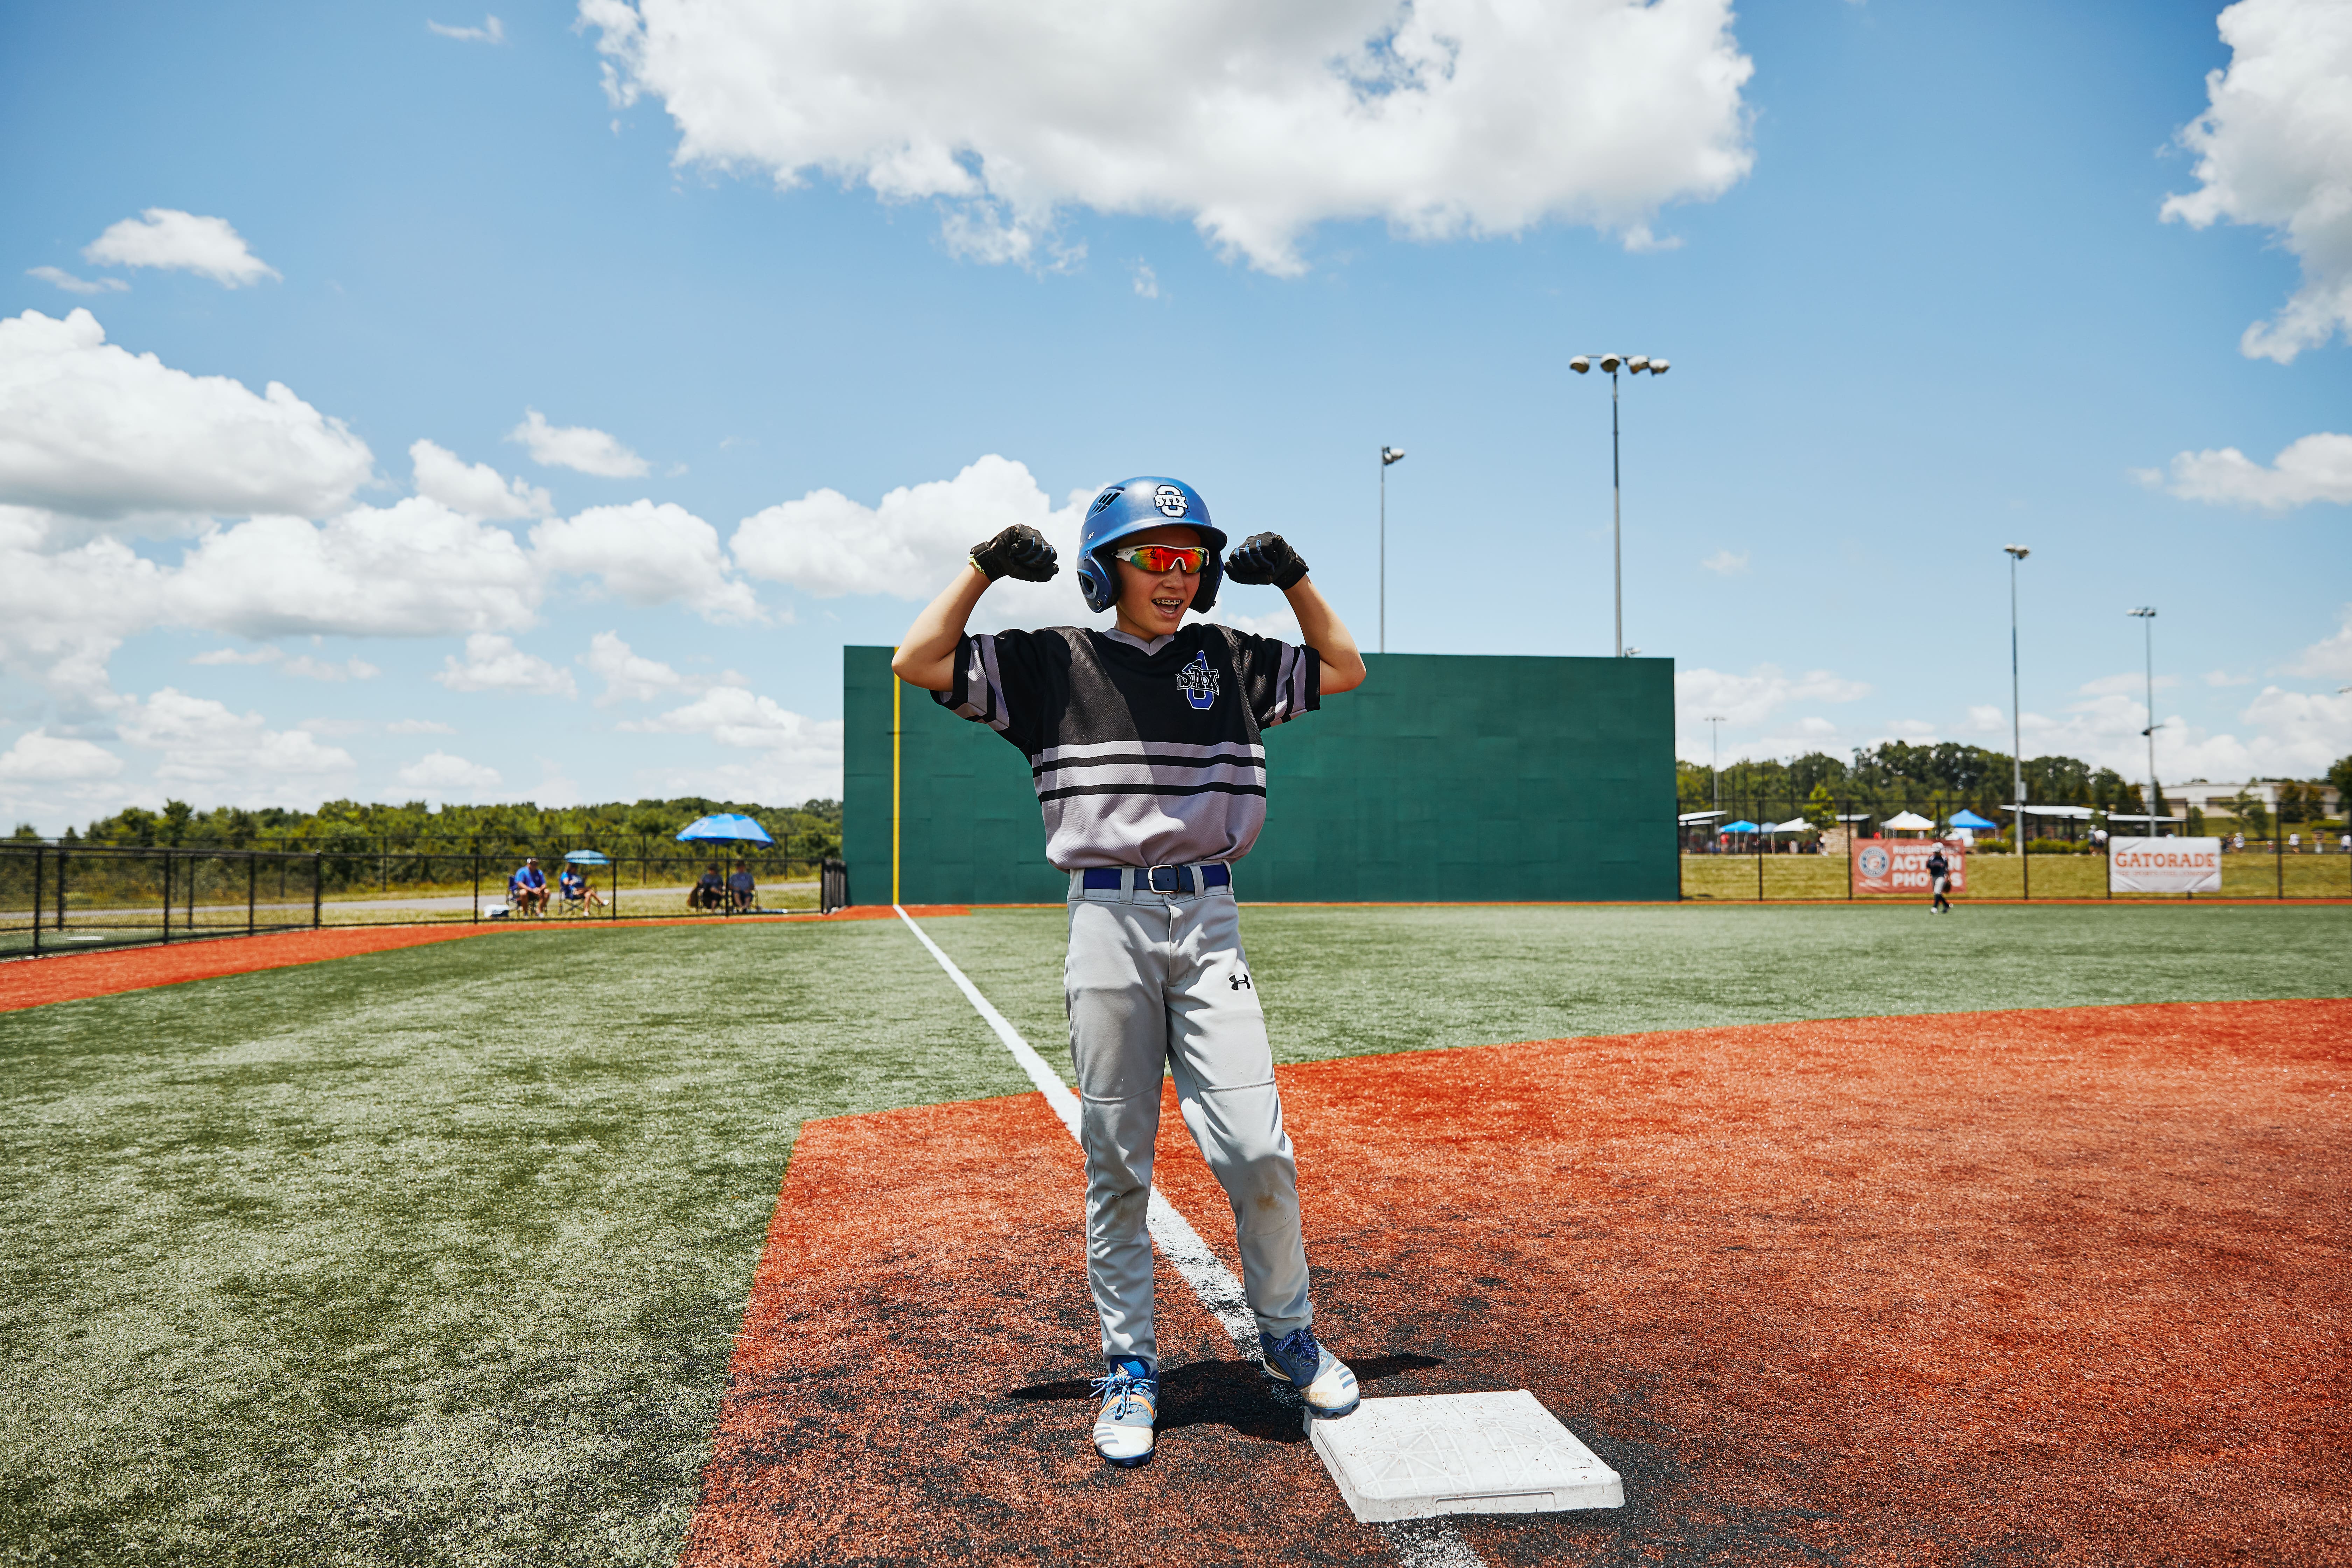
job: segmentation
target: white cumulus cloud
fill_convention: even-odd
[[[426,27],[435,35],[458,40],[488,43],[495,45],[506,42],[502,23],[494,14],[487,16],[481,26],[449,25],[427,19]]]
[[[909,0],[888,7],[795,0],[581,0],[616,105],[653,93],[678,126],[680,161],[764,169],[784,187],[814,175],[864,184],[885,200],[940,199],[964,247],[992,259],[1029,261],[1048,240],[1059,208],[1186,217],[1222,251],[1277,275],[1302,271],[1298,242],[1318,222],[1371,218],[1416,239],[1518,233],[1547,220],[1594,225],[1643,246],[1664,204],[1721,195],[1752,165],[1742,89],[1753,68],[1734,40],[1729,0],[1325,0],[1311,5],[1239,5],[1148,0],[1111,7],[1025,5],[1017,0]]]
[[[479,633],[467,637],[463,660],[453,655],[446,658],[444,669],[432,677],[437,683],[453,691],[495,691],[570,699],[577,696],[577,685],[570,672],[518,648],[510,637]]]
[[[681,603],[710,619],[727,621],[756,620],[761,616],[753,589],[730,574],[730,564],[714,527],[675,504],[641,500],[625,505],[591,508],[570,519],[559,519],[535,525],[530,535],[535,558],[546,572],[600,578],[606,590],[636,605]]]
[[[924,602],[937,594],[972,549],[1011,525],[1024,524],[1038,529],[1058,551],[1062,571],[1043,585],[1003,578],[991,587],[973,625],[1071,621],[1086,614],[1073,575],[1081,516],[1095,489],[1076,491],[1057,510],[1024,464],[992,454],[979,458],[952,479],[893,489],[870,508],[828,488],[762,510],[741,523],[729,542],[743,571],[823,597],[876,594]]]
[[[1727,549],[1721,549],[1702,559],[1699,563],[1703,569],[1715,574],[1727,576],[1744,574],[1748,568],[1751,555],[1746,552],[1734,552]]]
[[[281,275],[253,255],[236,229],[223,218],[194,215],[176,209],[152,207],[136,218],[125,218],[112,225],[82,251],[86,259],[101,265],[191,270],[231,289]]]
[[[355,657],[341,662],[322,660],[307,654],[289,658],[281,647],[268,646],[243,652],[232,647],[216,648],[194,656],[189,662],[199,666],[275,665],[286,675],[330,682],[372,679],[382,673],[379,668]]]
[[[641,477],[649,471],[646,460],[608,433],[588,426],[552,426],[537,409],[526,409],[526,419],[510,432],[506,439],[525,445],[534,460],[543,466],[563,467],[601,478]]]
[[[2248,326],[2240,342],[2242,353],[2284,363],[2352,328],[2352,8],[2339,0],[2242,0],[2221,13],[2218,29],[2233,52],[2229,68],[2208,73],[2209,110],[2179,133],[2180,142],[2198,155],[2199,189],[2167,199],[2161,216],[2202,228],[2221,220],[2269,228],[2302,263],[2302,285],[2273,320]]]
[[[288,781],[319,780],[350,773],[355,765],[351,755],[338,747],[323,745],[305,729],[270,730],[258,713],[237,714],[217,700],[195,697],[166,686],[144,700],[128,700],[114,714],[121,739],[134,745],[163,752],[153,774],[158,784],[203,789],[208,796],[235,804],[259,804]]]
[[[1824,669],[1791,678],[1775,665],[1764,664],[1744,676],[1699,668],[1676,670],[1675,705],[1684,726],[1694,726],[1715,714],[1741,728],[1762,724],[1782,708],[1796,702],[1850,702],[1870,694],[1869,684],[1843,678]]]
[[[2352,681],[2352,604],[2344,608],[2342,623],[2335,633],[2305,648],[2285,668],[2288,673],[2322,679]]]
[[[2261,465],[2234,447],[2179,454],[2170,461],[2168,475],[2153,470],[2139,471],[2143,481],[2163,484],[2171,493],[2189,500],[2282,511],[2316,501],[2352,504],[2352,435],[2318,433],[2300,438],[2280,452],[2270,466]]]
[[[667,663],[638,655],[615,631],[595,633],[589,650],[579,660],[604,681],[604,689],[595,700],[601,708],[622,702],[647,702],[700,692],[716,684],[740,685],[743,679],[731,670],[714,679],[684,675]]]
[[[317,525],[299,517],[265,516],[207,531],[188,552],[165,594],[171,620],[258,638],[292,633],[358,636],[418,636],[523,626],[532,620],[540,593],[538,569],[510,535],[420,497],[385,508],[358,507]]]
[[[60,321],[33,310],[0,321],[0,501],[99,520],[139,514],[233,515],[276,511],[319,516],[342,506],[370,474],[373,458],[365,443],[277,382],[258,396],[230,377],[192,375],[107,342],[103,328],[87,310],[77,309]]]
[[[40,266],[27,269],[26,275],[48,282],[68,292],[84,295],[127,291],[130,286],[121,279],[110,278],[85,279],[53,266]]]
[[[428,797],[473,793],[495,789],[502,781],[498,770],[437,749],[396,772],[398,783]]]
[[[416,492],[464,515],[485,521],[543,517],[554,511],[551,498],[546,489],[530,486],[520,479],[505,479],[488,463],[467,464],[456,455],[428,439],[419,439],[409,447]]]
[[[698,771],[682,769],[661,776],[666,790],[716,795],[723,798],[783,800],[840,795],[843,721],[817,721],[784,709],[771,699],[732,685],[713,688],[690,703],[650,719],[619,723],[620,730],[654,733],[709,735],[720,745],[757,754],[746,763]]]
[[[36,728],[18,736],[5,753],[0,753],[0,782],[45,784],[93,782],[119,776],[124,764],[118,755],[87,740],[48,735],[44,728]]]

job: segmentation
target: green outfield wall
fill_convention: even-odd
[[[1235,892],[1245,900],[1312,901],[1673,900],[1677,895],[1672,660],[1368,654],[1369,681],[1309,716],[1268,731],[1269,822],[1255,848],[1235,869]],[[1062,902],[1067,880],[1043,861],[1044,831],[1025,759],[987,727],[955,718],[919,689],[904,688],[898,710],[898,900],[906,903]],[[845,855],[856,903],[891,901],[893,687],[887,647],[845,647]]]

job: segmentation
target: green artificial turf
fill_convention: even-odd
[[[803,1119],[1026,1089],[1024,1078],[921,948],[897,922],[518,932],[0,1015],[0,1563],[667,1563],[675,1560],[752,1269],[793,1141]],[[1915,909],[1246,909],[1243,925],[1282,1058],[1839,1015],[2346,994],[2352,909],[1973,909],[1936,920]],[[1051,1061],[1065,1060],[1059,910],[932,919],[926,927]]]
[[[667,1563],[675,1561],[749,1284],[790,1147],[803,1119],[1026,1089],[1026,1080],[929,958],[894,921],[819,928],[519,932],[0,1015],[0,1561],[11,1563]]]
[[[1964,906],[1948,917],[1930,916],[1923,906],[1373,907],[1244,906],[1241,929],[1278,1061],[1296,1062],[1389,1051],[1811,1018],[2200,1000],[2352,995],[2352,906]],[[1067,1024],[1060,984],[1066,912],[1003,909],[925,927],[1047,1059],[1067,1071]]]

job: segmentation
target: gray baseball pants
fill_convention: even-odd
[[[1236,905],[1228,887],[1171,896],[1139,889],[1135,871],[1116,889],[1084,889],[1073,875],[1066,984],[1087,1184],[1088,1272],[1107,1358],[1140,1357],[1158,1364],[1153,1313],[1154,1257],[1146,1222],[1164,1075],[1172,1075],[1183,1121],[1233,1207],[1244,1294],[1261,1331],[1281,1337],[1311,1322],[1312,1312],[1292,1149],[1284,1129],[1263,1013],[1240,941]]]

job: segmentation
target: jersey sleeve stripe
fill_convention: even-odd
[[[982,634],[967,638],[956,666],[954,688],[948,693],[934,695],[961,717],[983,722],[1002,733],[1010,725],[997,658],[994,637]]]

